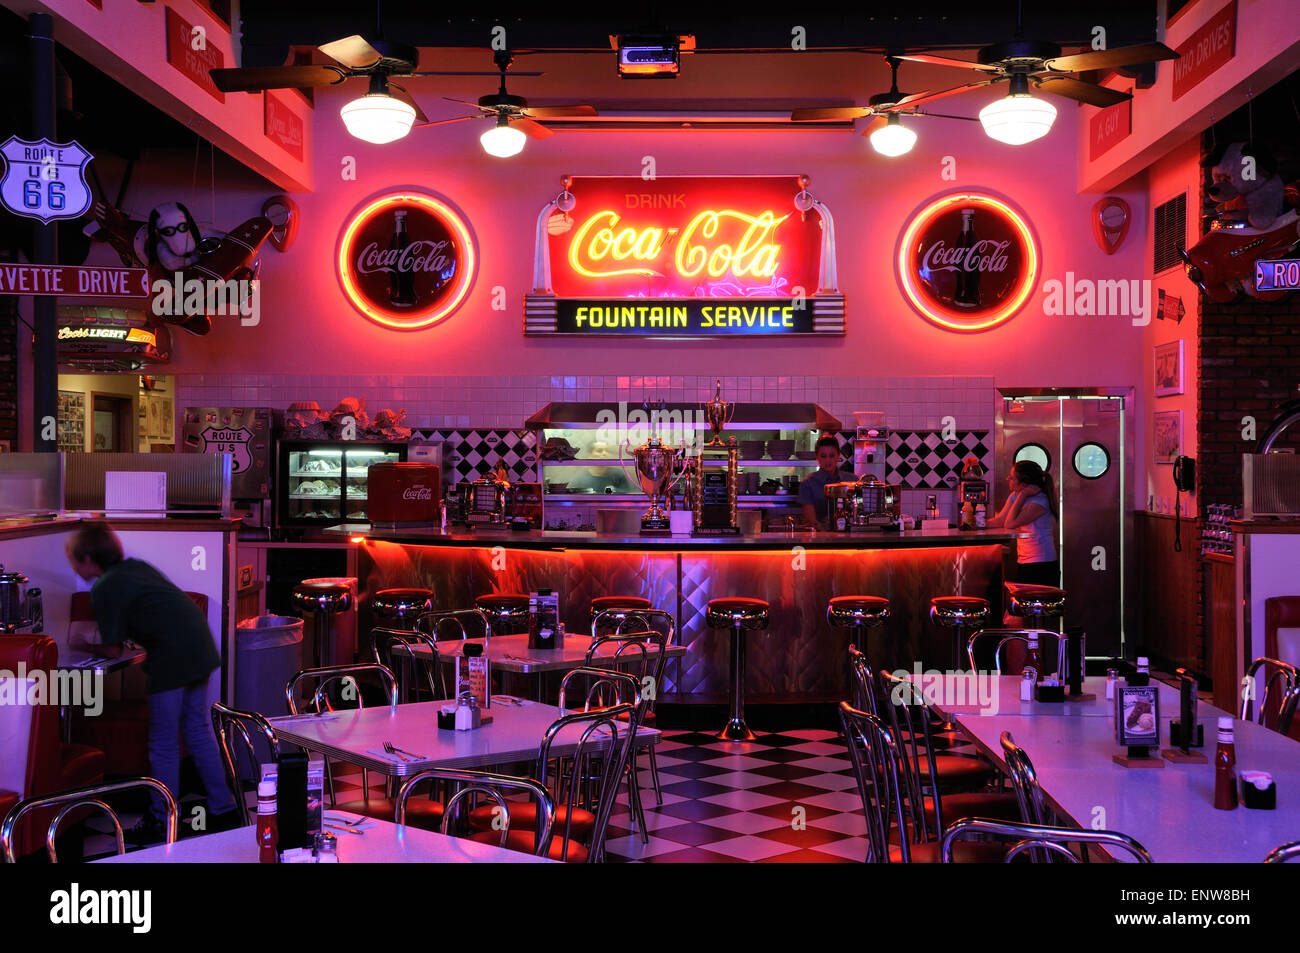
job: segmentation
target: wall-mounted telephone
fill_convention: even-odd
[[[1175,513],[1176,519],[1174,548],[1176,552],[1181,552],[1181,492],[1195,492],[1195,459],[1189,456],[1178,456],[1175,460],[1173,466],[1173,478],[1177,491],[1175,505]]]

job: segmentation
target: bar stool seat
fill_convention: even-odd
[[[830,598],[828,606],[827,617],[830,624],[841,627],[876,626],[884,624],[889,618],[890,604],[888,598],[873,596],[851,595]]]
[[[990,607],[988,601],[982,598],[961,596],[941,596],[930,599],[930,620],[938,626],[952,628],[954,637],[953,670],[959,670],[961,651],[965,644],[968,630],[976,630],[986,625],[990,618]]]
[[[748,727],[744,715],[746,631],[767,629],[771,607],[765,600],[741,597],[713,599],[706,606],[706,624],[711,628],[731,628],[731,673],[730,716],[727,723],[716,735],[721,741],[752,741],[757,737]]]
[[[491,621],[493,635],[502,635],[516,633],[526,628],[529,610],[530,598],[528,594],[512,593],[492,593],[479,596],[475,601],[476,607],[485,612]]]
[[[377,591],[370,605],[380,627],[414,630],[416,620],[424,612],[432,611],[433,605],[432,590],[419,588],[390,588]]]
[[[636,610],[647,610],[653,608],[650,600],[642,597],[634,596],[615,596],[596,597],[591,600],[590,609],[590,621],[594,625],[598,616],[605,611],[609,613],[602,621],[602,627],[607,625],[611,628],[616,627],[623,622],[627,614]]]
[[[1065,591],[1059,588],[1032,584],[1008,583],[1004,585],[1008,593],[1012,615],[1036,618],[1061,615],[1064,611],[1066,596]]]
[[[332,658],[332,615],[346,611],[352,607],[351,591],[349,585],[330,583],[302,583],[294,587],[291,597],[291,605],[305,616],[310,616],[313,622],[314,657],[316,668],[339,661]]]

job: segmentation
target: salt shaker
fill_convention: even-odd
[[[338,863],[337,846],[337,839],[335,835],[327,831],[315,833],[313,851],[316,863]]]

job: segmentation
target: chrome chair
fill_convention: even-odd
[[[944,813],[957,817],[974,815],[1013,819],[1017,816],[1017,799],[1009,792],[974,790],[956,791],[952,788],[980,788],[995,777],[996,772],[992,765],[972,753],[951,750],[937,754],[934,742],[934,726],[938,720],[919,686],[910,680],[886,671],[879,673],[880,699],[887,711],[901,754],[903,793],[908,803],[917,843],[936,840],[944,829]]]
[[[1031,860],[1037,852],[1050,853],[1054,859],[1077,863],[1082,859],[1069,849],[1068,844],[1093,844],[1127,851],[1138,863],[1153,863],[1150,854],[1139,842],[1125,834],[1112,831],[1063,828],[968,817],[954,822],[943,834],[940,853],[942,863],[951,863],[954,859],[954,851],[966,836],[976,835],[1018,839],[1005,853],[1004,862],[1011,863],[1023,852],[1029,851]]]
[[[1284,735],[1288,733],[1300,696],[1300,677],[1295,666],[1269,657],[1259,657],[1252,661],[1246,677],[1249,687],[1243,694],[1240,718],[1244,721],[1251,721]],[[1257,694],[1257,685],[1260,678],[1264,679],[1262,694]],[[1255,699],[1259,699],[1258,714],[1252,714]]]
[[[446,801],[441,826],[441,834],[452,835],[451,825],[463,800],[472,797],[492,800],[493,830],[500,832],[498,846],[546,857],[550,849],[555,819],[554,802],[544,785],[532,779],[485,772],[447,769],[435,769],[421,772],[406,780],[397,794],[395,822],[400,825],[405,824],[408,800],[416,786],[427,780],[456,786],[456,792]],[[519,801],[509,801],[503,792],[528,794],[531,798],[533,826],[531,833],[521,828],[511,830],[511,810],[520,808]]]
[[[1044,645],[1049,638],[1056,643],[1054,671],[1059,672],[1063,670],[1065,660],[1063,656],[1068,646],[1068,640],[1060,633],[1046,629],[986,628],[974,633],[967,639],[966,652],[971,671],[976,671],[975,650],[978,642],[997,640],[993,658],[995,674],[1002,674],[1000,661],[1003,649],[1013,643],[1022,643],[1028,646],[1028,637],[1031,632],[1037,634],[1045,667],[1050,657],[1044,650]]]
[[[855,645],[851,644],[847,648],[849,661],[851,705],[858,710],[865,711],[878,716],[879,711],[875,694],[875,678],[866,655],[858,650]]]
[[[25,799],[11,809],[0,824],[0,849],[6,862],[15,863],[14,832],[23,817],[32,812],[55,808],[60,808],[48,825],[46,837],[46,847],[51,863],[58,862],[55,842],[61,825],[70,813],[81,808],[93,808],[104,814],[112,821],[116,840],[116,855],[126,853],[123,828],[115,811],[102,799],[103,795],[128,790],[147,789],[160,794],[163,800],[165,816],[163,843],[170,844],[176,842],[178,812],[176,803],[166,785],[152,778],[141,777],[108,783],[93,785],[51,795]]]
[[[245,779],[241,775],[240,766],[243,762],[239,752],[246,751],[249,763],[255,768],[263,761],[253,738],[261,738],[267,745],[270,762],[278,764],[280,752],[278,737],[266,718],[259,713],[234,709],[217,702],[212,704],[210,712],[215,735],[226,773],[228,783],[235,798],[243,826],[249,825],[251,821],[247,803]],[[249,776],[247,786],[255,791],[260,777]]]
[[[415,629],[428,635],[436,641],[456,641],[478,637],[490,638],[493,634],[492,621],[488,613],[481,608],[469,608],[467,609],[441,610],[428,611],[420,614],[415,621]],[[476,619],[478,632],[471,635],[464,623],[471,619]],[[444,634],[444,623],[455,625],[455,633],[449,636]]]
[[[1295,841],[1281,845],[1270,852],[1265,858],[1264,863],[1283,863],[1287,862],[1293,858],[1300,855],[1300,841]]]
[[[423,631],[385,628],[376,628],[371,631],[371,650],[378,663],[391,671],[396,679],[396,690],[399,703],[419,701],[421,684],[428,691],[429,701],[447,698],[448,692],[444,670],[439,661],[436,639]]]
[[[1054,819],[1045,804],[1045,798],[1031,761],[1024,749],[1015,743],[1010,731],[1004,731],[999,738],[1019,806],[1020,820],[1027,825],[1046,826]]]
[[[584,667],[599,668],[604,662],[616,670],[631,675],[642,688],[644,707],[641,719],[642,724],[652,716],[659,686],[663,684],[663,675],[666,667],[668,639],[663,633],[650,630],[638,632],[618,632],[593,638],[584,661]],[[644,843],[648,843],[643,804],[640,797],[637,758],[637,746],[633,745],[629,763],[628,785],[629,806]],[[654,745],[649,746],[652,781],[656,794],[656,804],[662,804],[662,797],[654,755]],[[613,655],[599,655],[605,646],[615,646]]]
[[[912,850],[908,810],[905,805],[900,748],[895,732],[877,716],[854,708],[845,701],[839,705],[840,719],[866,821],[868,847],[865,862],[873,863],[910,862]],[[897,845],[890,842],[890,830],[898,830]]]

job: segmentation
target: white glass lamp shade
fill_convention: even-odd
[[[1058,112],[1050,102],[1028,94],[1013,94],[993,102],[981,109],[979,118],[986,133],[990,138],[1011,145],[1019,145],[1034,141],[1046,135],[1051,129]]]
[[[356,138],[375,144],[384,144],[398,140],[408,135],[415,119],[415,110],[407,103],[383,93],[371,93],[344,104],[339,113],[349,133]]]
[[[877,129],[870,134],[869,139],[873,148],[877,153],[889,157],[895,157],[903,155],[911,151],[917,139],[916,133],[909,128],[902,125],[896,116],[891,116],[887,124]]]
[[[480,137],[480,141],[485,151],[492,156],[501,157],[511,157],[520,153],[524,147],[526,140],[526,135],[518,129],[509,125],[505,118],[501,116],[496,124],[483,133]]]

